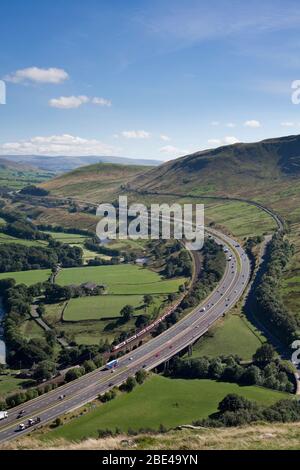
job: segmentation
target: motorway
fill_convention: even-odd
[[[242,295],[249,281],[250,275],[250,262],[241,246],[233,239],[213,229],[207,228],[205,234],[213,238],[218,243],[223,245],[229,250],[226,254],[227,261],[224,275],[217,287],[203,303],[198,306],[180,321],[164,332],[133,351],[121,357],[117,368],[113,374],[110,370],[99,369],[46,394],[27,402],[8,411],[8,418],[0,422],[0,442],[4,442],[31,432],[35,428],[28,428],[22,431],[18,431],[19,422],[26,423],[29,418],[40,417],[42,425],[91,401],[115,386],[122,384],[129,376],[133,376],[137,371],[143,368],[148,371],[163,363],[195,341],[208,331],[212,324],[233,307]],[[25,410],[24,417],[17,419],[20,410]],[[60,395],[65,395],[64,400],[59,399]],[[233,257],[229,262],[228,257]]]

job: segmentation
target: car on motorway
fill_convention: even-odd
[[[59,394],[59,400],[63,400],[66,396],[65,394],[61,394],[60,396]]]
[[[200,309],[200,312],[205,312],[206,310],[206,308],[204,307]]]

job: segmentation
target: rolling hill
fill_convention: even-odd
[[[98,202],[105,201],[110,202],[110,198],[115,196],[122,186],[133,180],[146,174],[152,167],[148,167],[135,165],[125,165],[105,163],[99,163],[87,166],[76,169],[68,173],[64,174],[44,183],[42,186],[51,192],[51,195],[62,197],[72,197],[79,200],[93,202]]]
[[[257,143],[239,143],[194,153],[166,163],[155,168],[133,183],[133,187],[162,192],[172,192],[176,186],[178,193],[185,195],[190,194],[220,194],[254,196],[267,184],[272,183],[273,188],[277,182],[282,184],[291,178],[300,178],[300,135],[265,140]]]

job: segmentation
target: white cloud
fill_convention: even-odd
[[[212,121],[211,124],[211,126],[219,126],[220,124],[220,122],[218,121]]]
[[[188,154],[190,150],[186,149],[181,149],[177,147],[171,145],[167,145],[159,149],[159,152],[167,156],[172,157],[176,157]]]
[[[245,127],[256,128],[257,128],[261,127],[261,123],[257,120],[247,120],[244,124]]]
[[[121,134],[124,138],[129,139],[149,139],[151,135],[149,132],[142,130],[131,130],[129,131],[122,131]]]
[[[214,147],[224,145],[231,145],[239,142],[239,141],[236,137],[232,136],[225,136],[224,138],[220,139],[210,139],[208,140],[208,144],[212,145]]]
[[[61,109],[68,109],[77,108],[86,103],[90,103],[101,106],[105,106],[109,107],[112,105],[111,101],[106,99],[97,97],[91,98],[84,95],[78,96],[67,96],[69,97],[62,96],[58,98],[51,99],[49,102],[49,106]]]
[[[294,127],[295,125],[295,123],[294,122],[284,121],[286,122],[281,122],[280,126],[281,125],[283,127]]]
[[[237,127],[236,126],[236,124],[232,122],[228,122],[226,125],[226,127],[231,128]]]
[[[112,103],[111,100],[106,99],[101,97],[95,97],[92,99],[92,103],[100,106],[104,106],[111,107]]]
[[[85,156],[116,155],[120,154],[120,149],[111,146],[95,139],[85,139],[80,137],[67,134],[62,135],[42,136],[37,136],[27,140],[23,140],[15,142],[10,142],[0,145],[0,155],[37,155],[58,156],[62,155],[67,156]]]
[[[223,143],[226,145],[231,145],[239,142],[239,141],[236,137],[232,136],[227,136],[223,139]]]
[[[160,138],[161,140],[167,142],[171,140],[171,138],[169,136],[162,134],[161,133]]]
[[[4,77],[4,80],[14,83],[32,82],[41,83],[45,83],[58,84],[63,82],[69,78],[68,74],[65,70],[56,68],[52,68],[44,69],[36,67],[28,67],[30,68],[21,69],[14,72]]]
[[[71,96],[67,97],[61,96],[60,98],[52,99],[49,102],[49,106],[52,107],[62,109],[71,109],[80,107],[81,105],[86,103],[89,102],[89,98],[87,96],[81,95],[83,96]]]

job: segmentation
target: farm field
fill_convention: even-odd
[[[41,269],[37,270],[31,270],[25,271],[11,272],[1,273],[0,276],[0,280],[2,279],[9,278],[13,278],[15,279],[17,284],[21,284],[22,283],[28,286],[35,284],[39,282],[45,282],[49,278],[51,274],[51,270],[49,269]]]
[[[100,320],[106,318],[120,318],[120,310],[127,304],[128,304],[134,307],[143,307],[143,295],[115,295],[117,296],[106,295],[102,296],[98,296],[84,297],[70,300],[64,312],[63,317],[64,321]]]
[[[193,347],[193,358],[204,356],[211,357],[217,357],[221,355],[227,356],[232,354],[236,354],[244,360],[251,360],[253,355],[265,340],[265,339],[245,317],[237,314],[231,314],[210,330],[209,334],[201,338]]]
[[[229,393],[236,393],[250,399],[266,405],[271,404],[283,398],[287,398],[292,395],[255,386],[241,387],[235,384],[205,380],[193,380],[171,379],[159,376],[153,375],[141,386],[137,386],[131,393],[123,394],[110,402],[102,405],[93,411],[41,436],[41,439],[51,440],[58,438],[64,438],[68,440],[79,440],[91,437],[98,437],[98,429],[109,429],[113,430],[117,427],[125,432],[129,429],[137,430],[141,428],[147,428],[158,429],[161,423],[168,428],[191,423],[195,420],[204,418],[217,410],[218,403]]]
[[[187,279],[182,278],[167,280],[163,279],[159,274],[148,269],[139,267],[135,265],[123,265],[103,266],[76,268],[71,268],[63,269],[59,274],[56,280],[58,284],[63,285],[80,284],[86,282],[92,282],[107,285],[109,294],[161,294],[174,292],[178,291],[179,286],[183,284]]]

